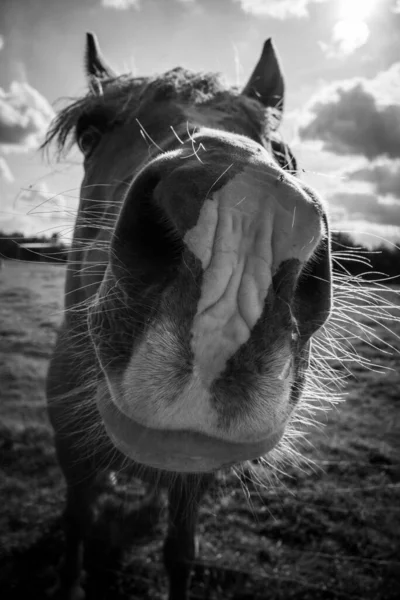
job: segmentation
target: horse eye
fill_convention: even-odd
[[[79,147],[81,151],[84,155],[86,157],[92,152],[100,139],[101,133],[97,128],[93,126],[89,126],[78,136],[77,141]]]

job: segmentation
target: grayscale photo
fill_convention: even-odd
[[[400,0],[1,0],[0,19],[0,598],[8,600],[396,600],[400,595]]]

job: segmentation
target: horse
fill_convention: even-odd
[[[85,597],[81,578],[84,548],[100,493],[116,488],[115,472],[121,469],[147,482],[149,489],[142,506],[152,507],[159,488],[168,489],[168,529],[163,550],[164,564],[169,577],[169,600],[186,600],[196,548],[195,535],[199,501],[215,480],[215,472],[265,456],[280,443],[302,399],[310,359],[312,338],[328,320],[332,309],[332,273],[329,226],[325,205],[314,190],[299,178],[296,159],[277,132],[284,113],[285,83],[280,63],[271,39],[266,40],[260,57],[243,90],[226,86],[218,76],[175,68],[159,76],[137,77],[116,74],[103,57],[95,34],[87,33],[85,61],[88,92],[59,112],[48,133],[45,146],[56,141],[60,154],[76,143],[83,155],[84,174],[65,283],[65,311],[47,376],[48,415],[53,428],[57,458],[67,484],[65,516],[65,551],[58,591],[63,599],[79,600]]]

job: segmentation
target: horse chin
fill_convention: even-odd
[[[142,465],[167,471],[192,473],[209,472],[263,456],[272,450],[278,443],[284,432],[284,427],[278,431],[270,433],[263,438],[247,443],[235,443],[190,430],[157,429],[142,425],[124,414],[113,402],[105,385],[100,384],[97,391],[97,405],[107,433],[115,447],[125,456]]]

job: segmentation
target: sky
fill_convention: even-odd
[[[83,63],[85,31],[95,31],[104,54],[118,73],[132,72],[136,76],[153,75],[178,66],[198,71],[219,71],[228,84],[244,86],[259,57],[265,39],[272,38],[280,58],[286,81],[286,112],[281,134],[296,155],[304,179],[314,186],[326,203],[333,229],[348,231],[359,241],[371,247],[378,244],[400,242],[400,0],[67,0],[0,0],[0,231],[42,235],[58,232],[65,240],[71,234],[82,174],[81,157],[76,148],[59,164],[44,157],[38,148],[53,117],[69,98],[80,97],[86,90]]]

